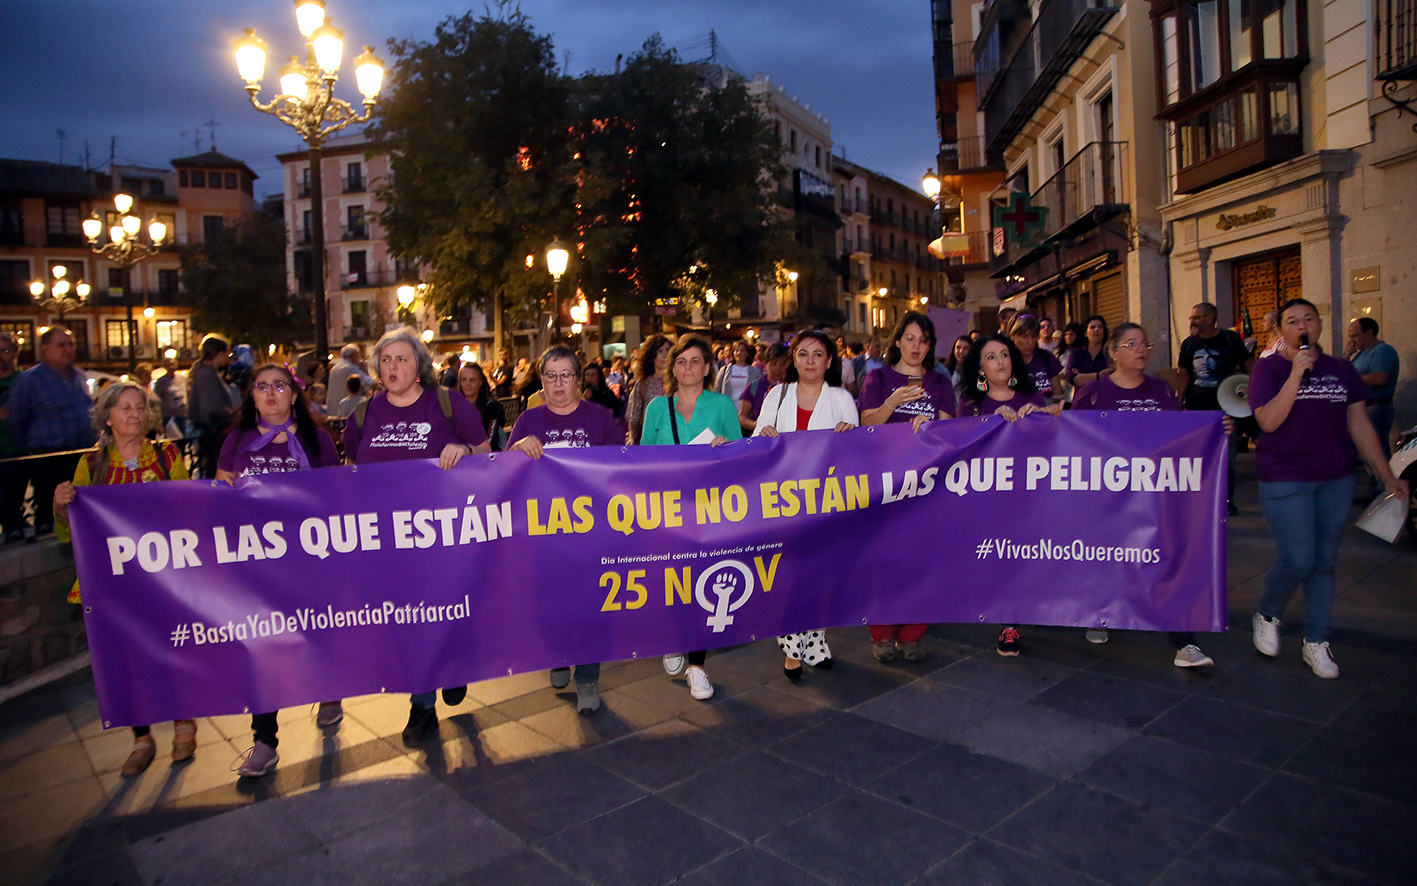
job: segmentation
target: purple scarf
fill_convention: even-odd
[[[271,426],[263,417],[259,417],[256,430],[260,432],[260,437],[249,438],[242,444],[241,451],[247,453],[263,448],[281,434],[286,434],[289,451],[301,471],[310,469],[308,458],[295,432],[293,418],[288,418],[285,423],[279,426]]]

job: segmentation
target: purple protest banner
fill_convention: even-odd
[[[110,727],[277,708],[375,692],[415,692],[551,667],[733,645],[800,630],[870,623],[964,622],[1106,626],[1117,629],[1224,630],[1225,438],[1214,414],[1096,413],[1029,417],[1009,426],[998,417],[928,423],[917,435],[903,424],[702,446],[549,450],[538,462],[516,452],[467,459],[445,473],[432,460],[247,478],[235,487],[200,481],[82,488],[70,514],[101,714]]]

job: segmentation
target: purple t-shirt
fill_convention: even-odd
[[[607,445],[625,445],[625,432],[615,420],[611,412],[598,404],[580,399],[576,410],[568,415],[558,415],[544,405],[527,410],[518,417],[508,439],[508,447],[527,436],[536,436],[544,447],[559,446],[574,448]]]
[[[480,413],[464,397],[450,396],[452,419],[445,416],[435,391],[424,389],[417,401],[408,406],[398,407],[389,403],[386,392],[378,392],[369,400],[362,428],[353,414],[346,422],[344,433],[344,449],[349,460],[361,464],[438,457],[448,444],[455,443],[478,446],[487,440]]]
[[[928,370],[923,373],[922,384],[927,396],[912,401],[903,403],[895,409],[887,419],[886,423],[906,422],[912,420],[918,415],[924,415],[933,420],[937,418],[939,413],[949,416],[955,413],[957,406],[955,394],[947,376]],[[908,385],[909,377],[887,365],[868,373],[862,384],[858,400],[858,411],[862,413],[880,407],[895,389]]]
[[[1321,353],[1312,369],[1309,385],[1300,388],[1289,414],[1281,425],[1272,432],[1261,432],[1257,445],[1256,472],[1259,480],[1266,482],[1327,482],[1354,474],[1359,455],[1349,432],[1347,412],[1349,404],[1366,402],[1367,388],[1352,363]],[[1280,352],[1257,361],[1251,374],[1248,397],[1251,407],[1257,409],[1271,401],[1284,385],[1294,364]]]
[[[217,467],[238,477],[272,473],[293,472],[300,469],[289,447],[289,441],[279,443],[271,442],[258,449],[243,453],[239,448],[244,441],[259,438],[260,432],[255,429],[236,428],[226,437],[218,458]],[[318,452],[311,452],[307,447],[305,453],[311,469],[335,466],[339,465],[339,454],[333,439],[325,429],[317,427],[316,432],[319,443]]]
[[[1134,389],[1126,389],[1119,386],[1109,377],[1101,378],[1084,386],[1075,396],[1073,410],[1148,411],[1179,411],[1179,404],[1171,387],[1161,378],[1145,376],[1141,385]]]
[[[1067,354],[1067,367],[1066,374],[1068,379],[1071,383],[1078,374],[1100,373],[1109,368],[1109,359],[1106,347],[1101,348],[1095,358],[1086,346],[1071,349]]]
[[[750,404],[750,408],[748,416],[751,420],[756,420],[760,413],[768,391],[775,386],[764,374],[756,384],[752,384],[747,387],[739,398],[739,402],[746,402]]]
[[[1007,406],[1016,410],[1030,403],[1041,409],[1047,405],[1045,398],[1037,392],[1023,394],[1015,392],[1011,399],[1002,401],[993,399],[986,394],[977,402],[964,397],[959,408],[958,417],[981,416],[987,416],[996,413],[999,409]]]
[[[1035,349],[1032,357],[1026,364],[1026,371],[1032,377],[1036,390],[1046,397],[1052,390],[1052,379],[1062,372],[1062,365],[1056,356],[1050,352],[1040,347]]]

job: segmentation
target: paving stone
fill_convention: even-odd
[[[1307,886],[1370,886],[1374,881],[1350,871],[1346,871],[1325,862],[1307,858],[1286,849],[1218,830],[1210,833],[1178,860],[1155,882],[1155,886],[1195,886],[1199,884],[1234,883],[1249,886],[1293,886],[1298,883]]]
[[[920,886],[956,886],[963,883],[972,886],[1095,886],[1097,881],[1044,860],[1027,855],[987,839],[978,839],[938,865],[916,883]]]
[[[544,759],[538,767],[513,778],[464,794],[465,799],[523,839],[533,841],[603,814],[644,796],[644,791],[622,778],[594,765],[578,756],[562,756]]]
[[[1275,776],[1220,825],[1224,830],[1259,840],[1310,859],[1362,874],[1386,883],[1410,884],[1412,872],[1417,869],[1417,844],[1412,839],[1412,806],[1282,773]]]
[[[214,872],[237,874],[258,869],[281,858],[322,849],[319,840],[279,802],[266,802],[238,809],[134,843],[130,850],[136,866],[146,882],[171,884],[201,882],[210,878]]]
[[[845,714],[781,740],[767,748],[770,753],[846,784],[861,785],[908,761],[937,747],[937,741],[852,714]]]
[[[141,886],[144,882],[125,847],[65,865],[58,866],[45,881],[50,886]]]
[[[931,673],[930,678],[956,687],[992,697],[1023,701],[1077,673],[1074,669],[1028,657],[1006,658],[993,654],[980,653]]]
[[[802,679],[794,684],[784,679],[771,683],[773,689],[838,710],[845,710],[886,693],[915,679],[916,675],[882,665],[873,660],[862,662],[838,657],[830,670],[823,671],[809,666]]]
[[[1124,729],[1138,730],[1185,699],[1183,694],[1126,680],[1087,672],[1075,674],[1033,697],[1028,703]]]
[[[991,831],[988,836],[1016,849],[1114,884],[1147,884],[1164,871],[1176,857],[1196,843],[1209,829],[1203,824],[1072,783],[1064,783]]]
[[[377,884],[438,882],[523,848],[523,842],[478,810],[464,803],[453,801],[434,805],[424,814],[394,815],[378,825],[348,834],[328,845],[329,858],[347,882]]]
[[[1369,688],[1351,705],[1335,718],[1331,725],[1370,735],[1412,744],[1417,742],[1417,697],[1383,689]]]
[[[694,872],[678,882],[682,886],[743,886],[747,884],[771,884],[775,886],[827,886],[825,881],[777,857],[754,846],[747,846]]]
[[[501,856],[495,860],[469,871],[458,874],[442,882],[448,886],[459,884],[490,886],[494,884],[512,886],[582,886],[584,881],[568,873],[534,849],[527,848]]]
[[[297,819],[322,842],[329,843],[349,834],[382,822],[391,817],[419,814],[433,819],[438,809],[452,802],[460,802],[452,792],[432,776],[422,775],[414,778],[401,778],[341,786],[303,793],[283,802],[286,811]]]
[[[0,852],[11,850],[30,843],[49,840],[78,829],[90,818],[100,813],[106,801],[98,781],[92,776],[28,793],[0,803],[0,822],[24,822],[24,827],[0,827]]]
[[[920,875],[966,842],[968,834],[947,824],[882,799],[858,792],[853,792],[764,839],[757,845],[830,882],[848,884],[905,883]]]
[[[716,735],[756,747],[766,746],[839,715],[836,710],[785,692],[780,692],[768,687],[759,687],[711,706],[682,714],[683,720],[713,731]]]
[[[1315,735],[1321,727],[1310,721],[1208,698],[1191,697],[1151,723],[1142,731],[1148,735],[1165,738],[1194,748],[1269,767],[1278,767]]]
[[[672,720],[644,730],[627,738],[594,748],[585,754],[586,759],[651,791],[657,791],[688,779],[705,770],[748,753],[745,747],[681,720]]]
[[[1374,795],[1417,807],[1417,747],[1410,742],[1403,742],[1330,727],[1323,730],[1283,766],[1284,770],[1293,774],[1306,776],[1328,784]]]
[[[1105,755],[1077,775],[1077,779],[1089,785],[1142,803],[1215,824],[1238,806],[1271,775],[1273,771],[1156,738],[1137,736]]]
[[[657,797],[648,797],[567,829],[541,841],[537,846],[564,867],[588,881],[626,886],[645,886],[670,882],[744,846],[741,840]]]
[[[1305,666],[1302,672],[1288,668],[1255,652],[1254,659],[1199,691],[1199,695],[1322,723],[1330,721],[1355,700],[1362,687],[1340,680],[1324,680],[1314,675]],[[1300,651],[1297,642],[1286,645],[1284,653],[1298,660]]]
[[[848,789],[843,785],[767,754],[754,752],[712,769],[662,792],[661,797],[725,830],[751,842],[769,833],[790,826],[791,822],[841,796]]]
[[[994,757],[973,752],[961,746],[945,743],[873,781],[866,789],[910,808],[943,820],[974,833],[983,833],[1057,784],[1057,780],[1036,770]]]

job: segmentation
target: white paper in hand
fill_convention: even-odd
[[[1389,543],[1393,543],[1401,532],[1408,509],[1408,502],[1395,494],[1387,494],[1375,500],[1360,516],[1357,521],[1358,527]]]
[[[704,445],[711,444],[716,437],[711,429],[706,429],[689,442],[690,445]]]

